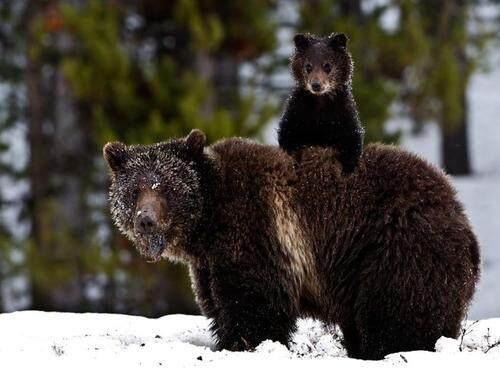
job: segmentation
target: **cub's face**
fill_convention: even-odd
[[[343,34],[333,34],[325,39],[308,34],[299,34],[294,37],[295,52],[291,60],[291,66],[292,72],[297,83],[310,92],[315,95],[320,95],[331,94],[338,88],[351,83],[353,66],[351,57],[347,49],[347,37]]]
[[[195,130],[185,139],[148,146],[127,146],[120,142],[108,143],[104,148],[103,153],[110,169],[111,183],[109,197],[112,217],[118,228],[134,243],[140,254],[149,261],[158,261],[162,257],[183,258],[183,248],[201,215],[203,201],[199,177],[193,156],[202,153],[205,140],[204,134]]]

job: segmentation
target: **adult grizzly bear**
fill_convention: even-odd
[[[213,332],[221,349],[238,350],[251,349],[267,338],[287,344],[299,316],[310,316],[341,326],[348,354],[353,358],[379,359],[392,352],[414,350],[432,350],[439,336],[456,337],[477,282],[480,262],[477,241],[452,187],[443,173],[417,157],[394,147],[375,145],[366,147],[355,173],[345,176],[331,148],[306,148],[301,151],[300,163],[276,147],[262,145],[242,139],[227,139],[206,148],[204,134],[195,130],[188,137],[148,146],[127,146],[121,143],[108,143],[103,150],[110,169],[112,182],[110,192],[111,212],[116,224],[136,245],[141,254],[152,262],[165,257],[189,264],[198,302],[203,312],[213,320]]]

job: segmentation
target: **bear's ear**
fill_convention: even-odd
[[[124,165],[127,160],[128,156],[127,146],[120,142],[109,142],[104,146],[103,151],[103,155],[108,164],[111,171],[115,172],[121,169]]]
[[[204,152],[203,151],[203,149],[206,144],[206,137],[204,133],[200,130],[198,129],[193,129],[187,137],[185,138],[185,142],[187,146],[190,151],[196,154]]]
[[[348,47],[347,46],[348,39],[346,35],[342,33],[334,33],[329,36],[328,40],[328,44],[331,48],[344,50]]]
[[[306,50],[312,43],[313,39],[311,35],[306,33],[307,34],[296,34],[293,39],[295,47],[297,51],[302,52]]]

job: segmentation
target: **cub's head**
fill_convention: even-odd
[[[203,197],[197,160],[203,157],[203,150],[205,143],[205,136],[200,130],[193,130],[186,138],[147,146],[138,145],[130,146],[117,142],[106,144],[103,150],[104,157],[108,164],[111,178],[111,184],[109,196],[113,220],[118,227],[134,244],[143,257],[150,261],[157,261],[164,257],[175,259],[184,258],[185,254],[183,250],[201,216],[203,201]]]
[[[339,33],[335,33],[327,37],[323,38],[314,36],[310,34],[298,34],[294,36],[295,51],[291,59],[291,69],[297,84],[315,95],[322,95],[334,92],[337,89],[351,83],[353,67],[352,58],[347,49],[347,37],[343,34]]]

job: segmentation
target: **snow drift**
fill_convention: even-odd
[[[500,368],[500,319],[464,322],[462,334],[458,339],[442,338],[436,343],[436,352],[411,352],[391,354],[382,361],[361,361],[348,358],[342,344],[341,332],[334,327],[325,327],[322,323],[309,319],[300,320],[289,349],[279,343],[265,341],[253,352],[242,352],[214,351],[214,343],[208,330],[209,320],[201,316],[171,315],[157,319],[111,314],[89,314],[49,313],[28,311],[0,315],[0,371],[47,370],[57,373],[99,371],[111,370],[115,373],[126,373],[166,371],[170,368],[192,368],[210,372],[223,370],[253,371],[261,369],[267,371],[276,366],[280,371],[343,370],[386,372],[391,370],[436,371],[443,369],[447,371],[466,372]]]

